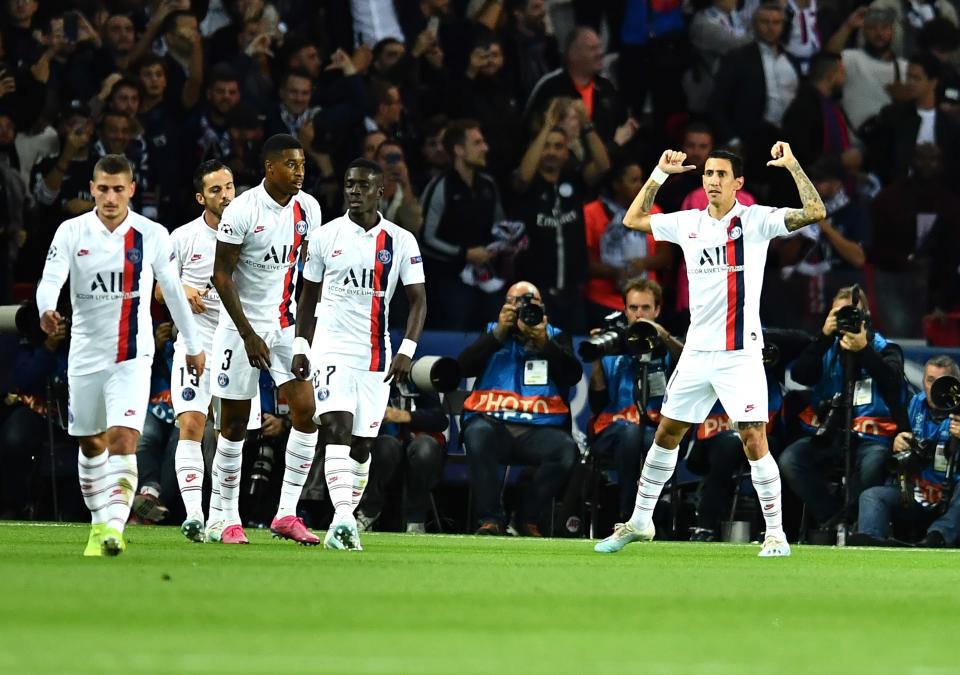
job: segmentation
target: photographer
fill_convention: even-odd
[[[373,445],[370,476],[356,515],[360,531],[366,531],[380,518],[385,504],[387,488],[399,474],[403,474],[404,487],[403,522],[407,533],[424,533],[430,493],[440,478],[445,450],[443,434],[448,425],[448,416],[442,411],[440,397],[435,393],[416,392],[409,396],[394,386],[391,391],[380,432]]]
[[[577,455],[577,446],[569,431],[570,425],[569,392],[582,377],[582,366],[573,354],[571,337],[548,323],[539,289],[529,282],[519,282],[510,287],[497,321],[489,323],[486,331],[458,357],[463,377],[476,377],[473,391],[464,403],[462,434],[470,467],[470,482],[480,526],[476,534],[502,534],[504,530],[504,511],[499,499],[500,485],[499,465],[513,463],[538,466],[518,516],[521,533],[531,536],[541,536],[536,520],[563,488]]]
[[[619,512],[623,520],[629,518],[634,506],[636,487],[641,471],[644,451],[652,443],[670,367],[679,357],[684,345],[655,322],[661,311],[662,289],[654,280],[641,279],[628,284],[622,293],[626,311],[620,316],[629,328],[642,321],[656,329],[657,341],[652,352],[629,353],[626,343],[612,347],[616,352],[604,355],[594,363],[589,383],[589,405],[595,416],[590,422],[591,450],[598,457],[613,458],[619,482]],[[646,399],[642,426],[639,411],[642,396],[639,391],[642,363],[646,363]],[[608,328],[591,331],[592,336],[602,336]]]
[[[891,518],[896,523],[906,522],[912,525],[926,528],[926,536],[916,545],[934,548],[956,545],[960,531],[960,501],[957,497],[956,485],[958,477],[947,465],[953,460],[948,449],[960,436],[960,417],[937,408],[931,392],[932,385],[939,378],[945,376],[960,378],[960,368],[950,356],[938,356],[928,360],[924,367],[923,391],[916,394],[909,404],[908,415],[912,429],[898,433],[893,444],[894,456],[905,479],[902,486],[888,485],[871,487],[860,495],[858,534],[851,538],[851,544],[870,545],[888,545]]]
[[[902,353],[899,347],[872,329],[865,294],[856,286],[839,289],[817,340],[801,353],[792,369],[792,377],[800,384],[813,387],[810,404],[800,415],[800,423],[805,435],[787,447],[780,459],[781,469],[791,487],[821,524],[838,515],[843,507],[841,496],[830,494],[825,473],[828,467],[843,465],[842,442],[846,412],[842,403],[844,388],[844,359],[851,356],[852,400],[851,455],[850,498],[853,507],[863,489],[882,484],[892,439],[898,429],[908,428],[905,410],[905,391]]]

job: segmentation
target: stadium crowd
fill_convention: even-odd
[[[89,183],[94,163],[106,154],[124,154],[135,168],[134,210],[172,229],[197,217],[193,171],[203,160],[218,159],[232,171],[238,194],[260,183],[262,141],[279,132],[299,138],[308,159],[305,189],[319,200],[325,222],[343,214],[343,168],[358,155],[380,164],[386,177],[381,213],[419,238],[427,281],[427,329],[482,333],[459,357],[464,373],[478,381],[463,407],[462,434],[478,531],[497,535],[508,527],[497,466],[512,463],[538,466],[513,525],[523,534],[540,535],[552,500],[565,523],[574,523],[593,483],[617,476],[619,512],[629,514],[648,434],[689,320],[686,273],[678,248],[622,226],[624,214],[665,147],[678,147],[700,170],[713,149],[731,148],[744,157],[743,204],[800,205],[793,184],[765,165],[774,141],[789,141],[828,209],[826,220],[772,242],[760,314],[780,352],[769,360],[771,446],[804,519],[829,528],[859,511],[865,541],[885,540],[898,497],[887,462],[909,444],[904,434],[947,441],[960,430],[931,412],[924,399],[935,376],[960,373],[949,357],[926,364],[923,393],[908,392],[896,339],[948,334],[958,325],[960,273],[960,199],[952,188],[960,174],[960,31],[956,8],[948,1],[763,0],[697,2],[618,0],[145,0],[3,0],[0,39],[0,232],[0,299],[4,305],[30,296],[60,222],[94,208]],[[45,442],[70,446],[62,425],[68,329],[48,337],[25,325],[7,381],[0,439],[3,517],[31,517],[36,499],[29,480]],[[424,400],[412,412],[391,405],[375,455],[371,487],[360,507],[360,523],[376,527],[392,483],[403,483],[402,527],[423,532],[443,463],[440,401]],[[172,457],[177,435],[170,404],[171,323],[155,304],[157,352],[148,421],[138,453],[140,485],[134,518],[158,523],[179,507]],[[644,364],[643,415],[637,414],[637,359],[610,355],[594,361],[590,383],[589,463],[569,428],[569,391],[584,372],[571,338],[604,326],[605,315],[619,309],[630,323],[653,321],[664,350]],[[745,465],[736,432],[720,405],[690,437],[686,467],[703,477],[692,538],[716,539]],[[923,542],[956,544],[960,511],[941,452],[915,481]],[[855,353],[852,506],[843,505],[837,487],[841,434],[818,433],[829,404],[843,388],[839,352]],[[247,453],[252,487],[265,480],[290,425],[283,402],[263,387],[263,428]],[[557,407],[516,423],[485,412],[492,391],[551,386]],[[673,177],[657,195],[657,208],[666,212],[706,206],[699,171]],[[837,334],[836,310],[857,300],[868,316],[862,327]],[[549,322],[541,334],[516,321],[524,297],[543,307]],[[543,355],[543,372],[510,373],[529,353]],[[787,373],[812,390],[805,400],[783,395]],[[391,309],[391,325],[404,326],[407,301],[398,293]],[[322,477],[312,476],[303,499],[323,497]]]

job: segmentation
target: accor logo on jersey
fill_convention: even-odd
[[[373,289],[374,285],[374,270],[369,268],[364,268],[360,270],[360,279],[351,267],[347,272],[341,282],[343,286],[351,285],[360,288],[368,288]]]
[[[282,261],[283,265],[289,264],[289,259],[292,252],[292,247],[289,245],[283,245],[278,251],[275,247],[271,246],[270,251],[264,255],[263,260],[265,262],[272,262],[279,265]]]

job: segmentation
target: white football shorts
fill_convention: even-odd
[[[149,402],[153,358],[138,357],[119,363],[112,364],[103,370],[82,375],[68,375],[69,400],[68,407],[68,433],[72,436],[91,436],[99,434],[111,427],[126,427],[142,433]]]
[[[699,351],[684,349],[677,365],[668,382],[661,409],[661,415],[676,420],[694,424],[703,422],[718,399],[733,422],[768,422],[768,399],[766,375],[762,362],[762,355],[759,350],[711,351]]]
[[[369,371],[342,365],[331,359],[322,359],[318,361],[311,360],[312,372],[312,382],[316,399],[316,409],[314,419],[318,424],[321,415],[331,412],[347,412],[353,415],[352,435],[360,437],[374,437],[378,435],[382,420],[389,400],[390,384],[384,382],[385,372]]]

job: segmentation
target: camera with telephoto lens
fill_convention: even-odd
[[[859,305],[861,291],[858,285],[854,285],[851,294],[851,304],[838,309],[835,316],[837,327],[837,332],[842,333],[855,334],[860,332],[865,319],[864,313],[862,309]]]
[[[544,310],[542,306],[535,301],[535,295],[532,293],[527,293],[519,297],[515,305],[516,307],[518,320],[530,327],[537,326],[543,321],[544,315]]]
[[[960,411],[960,381],[955,376],[949,375],[945,375],[938,378],[932,383],[930,391],[930,400],[933,406],[938,412],[951,414]]]
[[[258,503],[268,495],[274,463],[276,451],[270,439],[262,438],[257,457],[252,466],[248,486],[248,495],[255,499]]]
[[[401,396],[408,397],[414,397],[421,393],[446,393],[456,390],[461,380],[461,373],[458,361],[450,357],[434,356],[426,356],[415,360],[412,364],[408,381],[404,382],[399,382],[397,386]]]
[[[919,439],[908,436],[907,441],[909,448],[901,452],[891,454],[887,461],[890,469],[899,475],[913,476],[917,474],[925,467],[932,463],[936,449],[936,442],[932,439]]]
[[[606,316],[600,333],[582,342],[578,349],[579,357],[586,362],[591,362],[610,355],[626,355],[639,357],[649,353],[659,357],[665,350],[655,324],[641,319],[630,326],[625,315],[621,312],[615,312]]]
[[[821,446],[825,446],[829,444],[836,432],[840,430],[843,425],[845,419],[842,393],[837,393],[830,399],[822,402],[817,412],[818,425],[813,438],[814,443]]]

